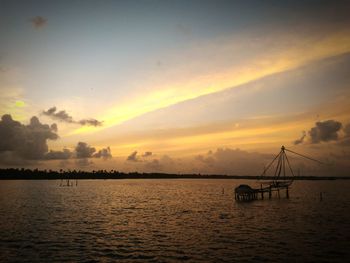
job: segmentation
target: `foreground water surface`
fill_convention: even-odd
[[[197,262],[242,262],[246,261],[287,262],[343,262],[350,259],[350,181],[345,180],[327,181],[295,181],[290,191],[290,199],[285,199],[285,193],[281,192],[281,199],[274,197],[270,200],[260,200],[248,203],[238,203],[234,201],[233,188],[243,183],[254,184],[254,180],[214,180],[168,179],[147,180],[80,180],[77,187],[59,187],[60,181],[0,181],[0,262],[32,261],[45,262],[108,262],[112,261],[131,262],[176,262],[180,261]],[[320,202],[320,192],[324,193]]]

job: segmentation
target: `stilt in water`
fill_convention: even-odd
[[[278,188],[277,193],[278,193],[278,197],[280,200],[280,192]]]
[[[289,189],[287,185],[286,190],[286,198],[289,199]]]

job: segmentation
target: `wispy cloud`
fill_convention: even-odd
[[[55,107],[51,107],[46,111],[42,111],[42,114],[50,117],[53,119],[64,122],[69,123],[79,124],[83,126],[87,125],[88,126],[95,126],[93,127],[102,126],[103,122],[95,119],[89,118],[91,119],[82,119],[78,121],[74,120],[73,117],[68,114],[65,110],[57,111],[57,108]]]
[[[304,130],[302,133],[302,136],[298,139],[293,142],[294,145],[302,144],[303,143],[306,136],[306,132]]]

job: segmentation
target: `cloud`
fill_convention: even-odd
[[[350,123],[349,123],[345,125],[343,129],[344,135],[344,137],[339,141],[339,145],[344,146],[350,146]]]
[[[42,111],[42,114],[50,117],[53,119],[68,123],[70,123],[79,124],[83,126],[87,125],[89,126],[93,126],[97,127],[98,126],[102,126],[102,122],[92,118],[79,120],[80,121],[75,121],[72,116],[69,115],[65,110],[57,111],[57,109],[55,106],[50,108],[46,111]]]
[[[76,153],[76,157],[79,158],[88,158],[92,157],[93,153],[97,150],[93,147],[90,147],[87,143],[83,142],[78,142],[78,143],[75,149]]]
[[[195,160],[203,163],[209,166],[214,166],[215,162],[215,160],[212,156],[208,156],[199,155],[195,156]]]
[[[95,119],[83,119],[77,122],[82,125],[96,126],[94,127],[98,126],[102,126],[102,122]]]
[[[51,150],[47,153],[45,155],[45,159],[50,160],[66,160],[71,158],[73,153],[68,149],[63,149],[63,151],[55,151]]]
[[[137,162],[148,162],[147,159],[153,155],[153,153],[149,151],[143,152],[145,153],[141,155],[141,156],[140,158],[137,154],[139,153],[136,151],[133,152],[128,156],[126,160],[128,161]]]
[[[53,123],[50,127],[51,127],[51,129],[55,132],[59,131],[58,130],[57,124]]]
[[[294,141],[294,145],[306,143],[317,144],[323,142],[335,141],[336,145],[343,146],[350,146],[350,123],[344,125],[340,122],[335,120],[328,120],[326,121],[316,122],[314,127],[309,130],[307,134],[303,130],[303,134],[301,138]]]
[[[40,123],[39,119],[35,115],[30,119],[30,123],[28,125],[24,125],[19,122],[12,119],[11,115],[6,114],[2,116],[0,123],[0,152],[4,152],[8,151],[13,153],[18,156],[24,159],[30,160],[34,160],[43,159],[48,150],[47,140],[55,140],[59,137],[56,133],[57,129],[57,125],[51,125],[51,128],[49,125]]]
[[[327,142],[333,140],[338,140],[338,134],[337,132],[341,129],[342,125],[340,122],[333,120],[329,120],[321,122],[316,122],[316,126],[310,129],[308,133],[310,137],[311,143],[315,144],[318,143],[323,142]]]
[[[306,132],[304,131],[302,131],[302,136],[300,137],[301,138],[296,140],[292,143],[295,145],[302,144],[303,143],[306,136]]]
[[[157,159],[155,158],[151,160],[144,160],[142,166],[145,171],[152,172],[174,172],[178,173],[182,169],[178,169],[183,165],[179,162],[178,162],[169,156],[168,155],[164,155]]]
[[[129,161],[137,162],[138,161],[137,152],[138,151],[135,151],[133,152],[128,156],[126,160]]]
[[[52,107],[47,110],[48,111],[43,111],[42,114],[43,114],[57,120],[69,123],[73,123],[74,122],[72,117],[66,113],[67,112],[63,110],[61,111],[55,111],[57,110],[56,107]]]
[[[112,156],[111,152],[110,147],[106,147],[108,148],[104,148],[100,150],[92,156],[95,158],[101,158],[105,160],[111,158],[112,158]]]
[[[182,158],[174,158],[165,154],[159,158],[154,158],[147,160],[143,160],[143,162],[133,162],[133,168],[128,170],[134,170],[152,172],[181,173],[209,174],[238,175],[259,175],[262,173],[264,166],[274,158],[274,154],[266,154],[254,152],[249,152],[238,149],[222,148],[218,148],[217,150],[190,157]]]
[[[0,164],[2,165],[14,167],[15,166],[19,167],[28,166],[32,164],[33,164],[33,162],[28,160],[26,160],[19,156],[16,152],[10,151],[2,151],[4,152],[0,152]]]
[[[148,157],[152,156],[152,152],[148,151],[147,151],[141,156],[146,157]]]
[[[44,159],[49,160],[66,160],[71,159],[76,157],[78,159],[97,158],[101,158],[104,160],[108,160],[106,159],[112,158],[110,147],[104,148],[103,148],[97,152],[96,151],[95,147],[90,147],[87,143],[83,142],[78,142],[77,146],[75,147],[75,151],[73,152],[68,149],[64,149],[61,151],[57,151],[51,150],[47,153],[45,154]],[[80,167],[81,165],[85,161],[83,161],[79,164]]]
[[[343,129],[344,133],[345,133],[345,137],[350,137],[350,123],[349,123],[345,125]]]
[[[38,28],[42,28],[42,27],[46,26],[47,22],[47,19],[41,16],[37,16],[35,17],[34,17],[30,19],[31,23],[34,27],[38,29]]]
[[[152,161],[146,162],[144,166],[145,166],[146,170],[150,171],[155,172],[161,171],[163,168],[163,166],[158,159],[153,159]]]
[[[265,154],[253,152],[249,152],[238,149],[223,148],[219,148],[215,151],[211,151],[204,155],[199,155],[194,158],[198,165],[196,169],[200,172],[205,173],[229,174],[250,175],[259,175],[261,172],[265,164],[272,160],[273,155],[269,154]]]
[[[82,158],[77,160],[76,159],[75,164],[81,167],[84,167],[89,166],[93,164],[93,162],[87,158]]]

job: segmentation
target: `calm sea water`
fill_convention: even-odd
[[[89,180],[79,181],[77,187],[59,187],[59,181],[0,181],[0,262],[34,261],[43,262],[110,262],[114,261],[127,262],[246,262],[256,261],[277,262],[344,262],[350,259],[350,181],[296,181],[292,186],[289,200],[285,199],[283,191],[280,199],[262,200],[246,203],[238,203],[234,201],[233,188],[242,183],[251,184],[255,181],[235,180],[161,180]],[[320,192],[324,192],[322,202],[319,197]]]

